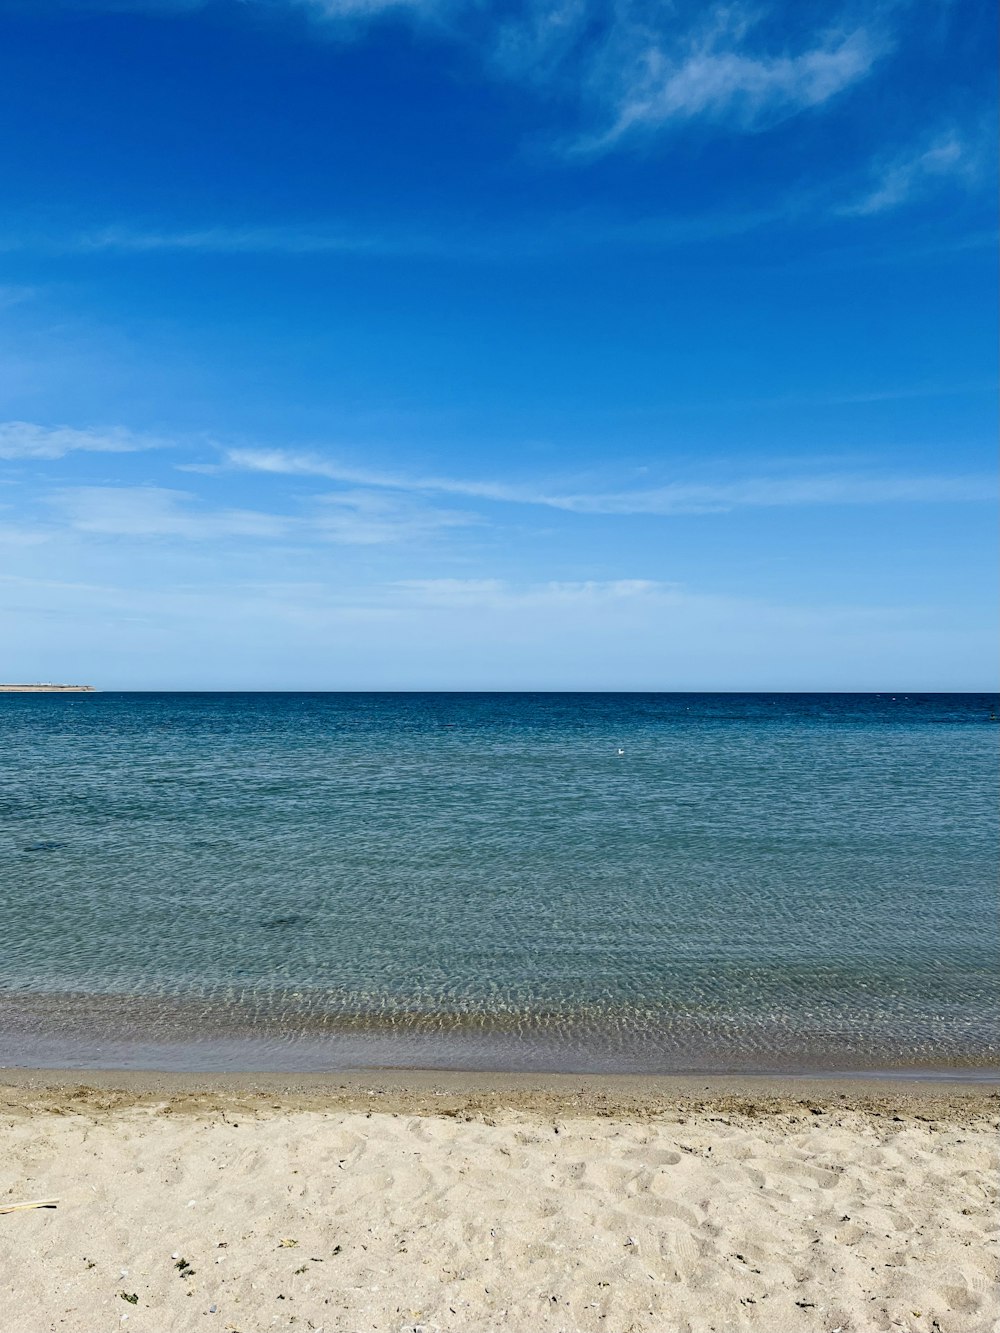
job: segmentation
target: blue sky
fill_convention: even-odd
[[[576,0],[215,0],[0,0],[0,597],[4,679],[84,680],[106,688],[979,689],[995,686],[995,34],[990,7],[968,2],[809,5]]]

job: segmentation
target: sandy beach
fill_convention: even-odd
[[[0,1214],[1,1330],[259,1330],[575,1330],[644,1333],[656,1330],[933,1330],[974,1333],[999,1327],[996,1195],[998,1095],[991,1086],[839,1080],[526,1078],[403,1073],[302,1079],[4,1072],[0,1204],[58,1197],[58,1207]]]

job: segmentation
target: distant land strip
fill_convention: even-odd
[[[37,683],[33,684],[0,684],[0,692],[93,692],[95,687],[88,685],[58,684],[45,683]]]

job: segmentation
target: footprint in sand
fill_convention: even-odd
[[[644,1152],[641,1156],[642,1164],[653,1167],[677,1165],[681,1160],[681,1154],[672,1150],[658,1149],[654,1149]]]

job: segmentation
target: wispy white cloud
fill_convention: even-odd
[[[679,603],[689,599],[691,594],[675,583],[646,579],[556,580],[518,585],[499,579],[436,578],[430,579],[399,580],[394,586],[405,598],[421,604],[460,609],[464,607],[506,611],[559,605],[564,608],[615,604],[634,606],[654,600],[660,603]]]
[[[150,436],[143,436],[119,427],[83,429],[65,426],[50,427],[23,421],[0,422],[0,460],[46,460],[57,459],[76,451],[122,453],[160,447],[163,442]]]
[[[421,541],[450,530],[482,524],[481,504],[532,506],[582,515],[710,515],[750,508],[901,503],[971,502],[995,499],[995,480],[985,475],[911,475],[859,470],[819,471],[736,477],[725,481],[678,480],[630,487],[584,487],[561,480],[533,481],[405,473],[345,463],[317,452],[242,447],[223,450],[219,462],[178,464],[179,470],[210,475],[236,471],[330,482],[337,488],[296,498],[292,514],[213,506],[189,491],[158,486],[95,485],[66,487],[49,496],[53,509],[75,530],[92,534],[177,538],[202,541],[237,538],[369,545]],[[73,451],[128,452],[170,443],[117,428],[93,430],[10,422],[0,425],[0,459],[41,461],[60,458]],[[455,497],[469,503],[459,510],[434,503],[435,497]],[[37,540],[31,530],[18,528],[18,540]]]
[[[941,476],[899,475],[852,472],[744,478],[728,482],[679,482],[633,489],[580,491],[556,484],[546,486],[438,476],[410,476],[353,467],[313,454],[275,449],[242,449],[230,449],[225,456],[229,466],[249,471],[326,479],[343,483],[413,493],[462,495],[471,499],[540,506],[584,514],[643,514],[658,515],[719,513],[741,508],[831,504],[920,503],[975,501],[995,498],[995,482],[988,476]]]
[[[715,513],[750,507],[778,507],[812,505],[844,505],[905,503],[967,502],[994,498],[995,488],[992,478],[975,476],[907,476],[854,473],[828,473],[793,477],[748,478],[721,484],[678,483],[644,490],[591,495],[581,494],[562,497],[560,506],[577,512],[670,514],[675,513]]]
[[[728,7],[715,10],[703,26],[680,36],[669,26],[651,29],[641,22],[624,22],[610,38],[588,80],[594,101],[603,108],[606,125],[578,141],[576,149],[590,152],[605,151],[636,132],[647,132],[700,117],[727,123],[731,128],[754,130],[826,102],[866,76],[884,50],[884,43],[866,28],[817,34],[813,44],[793,54],[769,51],[752,40],[755,26],[746,12]]]
[[[380,256],[395,254],[440,253],[445,247],[440,239],[411,231],[396,235],[348,227],[308,228],[290,224],[265,226],[210,226],[179,229],[116,225],[100,227],[66,236],[11,237],[6,241],[7,248],[19,248],[27,242],[56,250],[70,250],[80,254],[107,252],[144,254],[164,251],[200,253],[255,254],[274,252],[285,254],[369,254]]]
[[[599,7],[590,0],[531,0],[519,10],[514,6],[499,19],[487,58],[492,69],[505,78],[527,81],[549,86],[560,78],[565,66],[578,57],[586,32],[594,29]],[[613,17],[609,26],[613,30]]]
[[[224,456],[227,465],[238,470],[308,477],[318,477],[345,484],[416,493],[450,494],[479,499],[529,503],[547,503],[535,489],[488,480],[463,479],[438,476],[417,477],[346,465],[316,454],[278,449],[235,448],[227,450]]]
[[[804,212],[801,201],[788,201],[763,209],[625,219],[590,211],[550,214],[526,224],[496,226],[487,220],[474,227],[466,218],[460,225],[425,226],[420,220],[399,219],[393,224],[376,228],[336,221],[327,227],[303,226],[293,221],[254,227],[218,225],[181,228],[152,225],[99,225],[81,230],[40,229],[27,221],[0,236],[0,252],[34,252],[73,256],[185,254],[202,255],[354,256],[381,259],[416,258],[495,263],[499,256],[509,259],[543,258],[573,250],[584,252],[617,244],[650,249],[708,243],[744,234]]]
[[[978,179],[981,154],[954,131],[938,137],[929,144],[906,155],[878,165],[875,170],[875,183],[859,199],[839,210],[845,216],[868,216],[885,212],[919,198],[941,183],[948,180],[970,184]]]
[[[188,492],[155,486],[79,486],[60,489],[50,497],[50,502],[71,527],[78,532],[110,536],[153,537],[177,537],[194,540],[213,540],[226,537],[281,537],[288,531],[288,520],[280,516],[242,509],[206,510],[198,505],[197,498]]]
[[[354,20],[372,18],[388,11],[399,10],[427,13],[435,12],[444,7],[436,0],[290,0],[293,5],[312,11],[326,20]]]
[[[474,514],[432,507],[411,498],[376,490],[354,489],[325,494],[319,498],[319,508],[310,519],[310,528],[319,539],[354,545],[373,545],[417,541],[430,537],[446,529],[475,525],[480,521]]]
[[[48,503],[68,528],[81,534],[142,539],[178,538],[185,541],[208,542],[230,539],[275,541],[280,539],[299,544],[331,543],[363,546],[422,541],[445,529],[478,523],[477,516],[433,507],[411,496],[357,489],[313,497],[306,508],[293,513],[268,512],[256,509],[211,506],[190,491],[154,486],[90,486],[63,487],[48,496]]]

